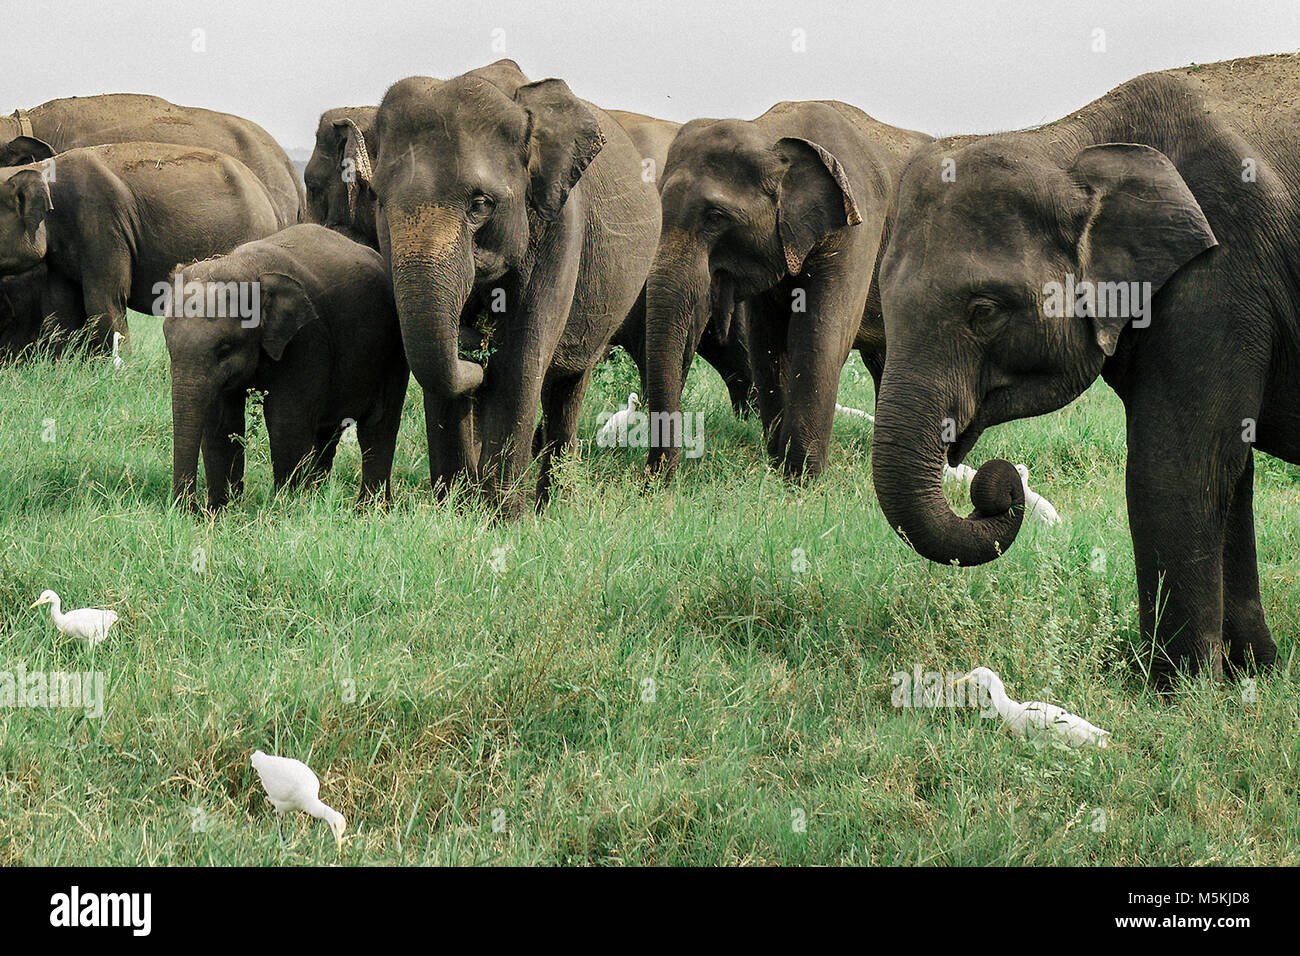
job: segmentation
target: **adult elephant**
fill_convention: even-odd
[[[680,415],[683,381],[707,321],[742,301],[747,308],[750,361],[771,462],[792,477],[815,477],[826,464],[840,372],[851,348],[857,347],[877,381],[884,354],[883,326],[874,281],[894,188],[908,155],[930,137],[882,124],[850,105],[831,101],[780,103],[755,120],[695,120],[685,125],[673,142],[662,177],[663,233],[647,284],[647,355],[650,414]],[[680,435],[671,435],[650,448],[649,470],[667,477],[674,473],[680,454]]]
[[[717,370],[728,390],[734,411],[738,417],[748,417],[753,399],[744,305],[737,309],[711,315],[700,337],[696,352]],[[608,113],[627,131],[642,155],[642,178],[658,183],[672,143],[681,128],[681,124],[626,111],[612,110]],[[613,339],[613,343],[621,346],[635,359],[641,379],[642,394],[647,394],[645,297],[643,291],[632,311]]]
[[[321,114],[314,150],[304,172],[309,219],[325,225],[359,242],[378,248],[374,196],[370,186],[372,159],[378,153],[378,138],[375,124],[378,107],[338,107]],[[718,371],[728,390],[737,415],[748,415],[752,389],[743,314],[717,316],[707,324],[699,345],[698,353]],[[627,132],[642,157],[641,175],[644,181],[657,183],[671,143],[681,124],[635,113],[610,109],[607,113]],[[642,294],[611,342],[624,348],[636,362],[645,394],[646,379],[644,298]],[[501,61],[495,69],[508,69],[512,61]]]
[[[1071,402],[1100,374],[1126,405],[1128,434],[1127,491],[1143,635],[1155,642],[1151,677],[1162,688],[1182,663],[1220,675],[1225,644],[1231,663],[1268,665],[1277,655],[1260,603],[1252,509],[1253,448],[1300,463],[1300,165],[1300,117],[1294,109],[1300,62],[1289,56],[1253,58],[1142,75],[1057,123],[1032,131],[941,140],[919,152],[901,181],[898,216],[881,272],[889,349],[874,428],[874,485],[887,520],[917,552],[937,562],[975,565],[1003,554],[1017,537],[1023,502],[1020,480],[1005,461],[986,462],[970,487],[975,509],[968,519],[953,515],[942,494],[941,465],[961,463],[986,427],[1051,411]]]
[[[90,324],[90,345],[107,352],[114,332],[126,335],[125,309],[151,313],[159,295],[156,286],[166,280],[175,262],[202,259],[228,251],[241,243],[271,234],[278,226],[277,213],[266,188],[246,166],[226,154],[198,148],[155,143],[126,143],[71,150],[56,157],[57,175],[50,177],[42,163],[0,169],[0,276],[21,275],[24,295],[5,300],[23,311],[30,326],[46,316],[58,330],[70,334]],[[31,295],[27,281],[39,282],[39,295]]]
[[[313,152],[304,170],[307,216],[311,221],[335,230],[362,244],[378,249],[374,196],[370,187],[371,159],[378,151],[375,123],[378,106],[337,107],[326,111],[320,118]]]
[[[522,482],[533,448],[542,456],[539,493],[545,501],[552,455],[574,442],[580,408],[592,371],[641,290],[659,233],[660,213],[654,185],[641,180],[641,156],[623,129],[598,107],[577,98],[561,79],[529,82],[513,63],[501,62],[443,83],[419,76],[401,80],[386,93],[378,112],[379,148],[371,184],[377,198],[379,246],[390,266],[404,345],[413,373],[423,388],[432,482],[440,490],[461,475],[477,480],[489,501],[507,515],[518,515],[526,505]],[[476,359],[458,354],[463,334],[486,343]]]
[[[303,190],[289,156],[261,126],[241,117],[205,109],[180,106],[154,96],[135,94],[103,94],[94,96],[61,98],[0,118],[0,166],[16,166],[75,148],[125,142],[154,142],[206,148],[231,155],[248,167],[264,184],[272,200],[281,227],[298,222],[304,202]],[[48,153],[33,152],[33,140],[48,145]]]

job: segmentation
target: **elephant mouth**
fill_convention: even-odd
[[[950,466],[955,467],[961,464],[977,442],[988,425],[982,419],[981,413],[977,412],[971,423],[958,435],[956,440],[948,446],[947,459]]]

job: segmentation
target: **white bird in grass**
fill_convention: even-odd
[[[864,418],[873,423],[875,419],[873,415],[863,410],[845,406],[836,403],[835,408],[836,413],[854,417],[859,417]]]
[[[305,764],[295,759],[271,755],[258,750],[252,754],[251,762],[257,773],[277,816],[277,829],[281,824],[281,818],[286,811],[299,810],[327,822],[334,836],[337,850],[340,854],[346,825],[345,817],[319,800],[320,783],[315,773]],[[279,831],[283,840],[283,830]]]
[[[1035,516],[1048,525],[1057,525],[1061,523],[1061,519],[1053,506],[1043,497],[1030,489],[1028,479],[1029,475],[1027,466],[1019,464],[1014,467],[1021,476],[1025,497],[1026,516]]]
[[[115,369],[121,369],[125,364],[123,359],[119,354],[119,345],[121,337],[120,332],[113,332],[112,347],[112,360]]]
[[[1016,703],[1007,696],[1003,682],[996,673],[986,667],[978,667],[955,681],[955,685],[971,682],[986,690],[993,708],[1016,737],[1043,737],[1064,743],[1072,747],[1093,746],[1107,748],[1110,733],[1095,726],[1083,718],[1069,713],[1057,706],[1041,702]]]
[[[105,640],[108,630],[119,620],[116,611],[92,608],[87,608],[72,610],[64,614],[61,610],[61,600],[58,594],[51,590],[45,590],[30,608],[35,608],[44,604],[50,604],[50,616],[58,631],[63,635],[76,637],[86,640],[91,648]]]
[[[639,401],[639,396],[634,392],[629,394],[626,407],[614,413],[599,430],[597,437],[597,446],[602,447],[611,447],[617,444],[620,435],[626,427],[626,423],[634,412]]]

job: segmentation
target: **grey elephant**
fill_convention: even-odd
[[[374,130],[378,106],[336,107],[323,113],[319,122],[313,152],[304,170],[307,214],[311,221],[326,226],[378,250],[378,239],[375,220],[375,200],[369,185],[371,170],[371,157],[377,154],[377,138]]]
[[[1101,375],[1126,408],[1128,457],[1126,481],[1142,634],[1152,642],[1151,680],[1165,688],[1180,666],[1222,673],[1224,651],[1235,666],[1272,664],[1277,650],[1261,609],[1252,508],[1254,450],[1300,463],[1300,172],[1299,60],[1282,55],[1147,73],[1059,121],[1030,131],[939,140],[918,153],[901,180],[898,215],[881,270],[888,351],[875,423],[873,459],[875,489],[888,521],[918,553],[943,564],[977,565],[1005,553],[1017,536],[1024,508],[1021,481],[1005,461],[986,462],[971,485],[972,515],[958,518],[941,493],[941,466],[962,462],[987,427],[1064,407]]]
[[[126,143],[71,150],[54,158],[53,167],[40,163],[0,169],[0,275],[17,275],[44,265],[44,275],[40,280],[39,313],[65,336],[88,326],[91,347],[107,352],[114,332],[127,337],[126,308],[150,313],[157,295],[155,287],[166,279],[175,261],[221,254],[248,240],[265,236],[278,229],[278,215],[264,184],[240,161],[216,151],[158,143]]]
[[[76,148],[122,142],[154,142],[201,147],[228,154],[243,162],[266,187],[282,227],[299,221],[304,200],[303,190],[289,156],[261,126],[241,117],[199,108],[180,106],[154,96],[135,94],[105,94],[57,99],[0,118],[0,167],[24,164]]]
[[[673,141],[662,176],[663,231],[646,290],[648,392],[650,415],[680,416],[683,380],[707,322],[743,303],[747,313],[749,356],[771,462],[792,477],[815,477],[826,465],[840,373],[851,348],[857,348],[877,381],[884,356],[883,324],[874,280],[897,181],[910,154],[930,137],[889,126],[842,102],[780,103],[753,121],[697,119],[685,125]],[[652,473],[671,477],[681,456],[679,434],[652,445],[647,463]]]
[[[303,175],[307,188],[307,206],[310,219],[378,249],[374,196],[369,184],[373,158],[379,149],[375,123],[378,107],[338,107],[321,114],[314,149]],[[752,396],[743,316],[722,316],[709,323],[700,341],[699,354],[717,369],[728,389],[737,415],[748,415]],[[642,179],[655,184],[680,124],[627,111],[609,110],[608,114],[626,130],[642,157]],[[637,364],[644,394],[646,380],[644,294],[612,338],[612,343],[623,347]]]
[[[358,500],[390,496],[390,474],[409,374],[404,357],[390,281],[379,253],[322,226],[304,223],[242,245],[224,256],[177,267],[169,281],[164,334],[171,361],[173,433],[173,495],[179,502],[195,502],[197,462],[202,449],[209,509],[218,509],[243,488],[245,408],[248,389],[262,390],[275,487],[326,476],[345,427],[354,422],[363,465]]]
[[[489,503],[506,516],[520,515],[528,499],[522,482],[534,452],[540,456],[539,502],[546,501],[552,455],[574,443],[578,418],[591,373],[642,288],[658,236],[660,215],[655,187],[641,178],[641,156],[624,130],[599,108],[576,97],[561,79],[530,82],[513,63],[503,61],[442,83],[418,76],[399,81],[384,96],[377,119],[379,145],[371,186],[377,198],[379,245],[390,266],[403,340],[411,368],[423,389],[432,483],[440,491],[461,476],[477,482]],[[472,355],[461,355],[462,331],[484,346]]]
[[[711,314],[694,350],[717,370],[728,390],[734,411],[738,417],[748,417],[755,398],[749,364],[745,305],[741,303],[729,312]],[[609,114],[626,130],[642,155],[642,177],[657,184],[666,165],[670,147],[682,124],[625,111],[609,110]],[[614,336],[613,343],[623,347],[633,358],[640,374],[642,395],[647,393],[645,298],[644,289],[627,319]]]

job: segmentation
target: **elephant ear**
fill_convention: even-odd
[[[596,115],[575,96],[562,79],[547,79],[519,87],[514,99],[529,115],[528,151],[529,201],[543,221],[552,222],[558,217],[570,191],[605,144],[605,138]]]
[[[1087,221],[1077,245],[1081,278],[1093,282],[1150,282],[1153,296],[1185,263],[1218,244],[1207,219],[1192,192],[1168,157],[1158,150],[1137,144],[1105,144],[1082,149],[1070,169],[1070,176],[1088,190],[1092,202]],[[1128,316],[1093,316],[1094,334],[1105,355],[1112,355]]]
[[[780,185],[778,201],[778,225],[787,266],[791,275],[798,274],[812,248],[834,230],[862,222],[845,170],[834,156],[816,143],[798,137],[785,137],[777,141],[775,151],[788,164]]]
[[[14,197],[17,211],[23,222],[25,231],[29,234],[34,234],[45,221],[48,214],[53,208],[52,196],[47,181],[40,171],[24,169],[11,176],[5,185]]]
[[[40,139],[32,136],[21,135],[0,146],[0,167],[18,166],[45,160],[54,156],[55,152],[52,146]]]
[[[364,134],[352,118],[342,118],[334,122],[334,126],[344,137],[341,155],[342,174],[347,187],[349,211],[350,218],[355,216],[357,195],[362,184],[367,186],[371,183],[373,172],[371,161]]]
[[[262,348],[272,360],[279,361],[288,344],[304,326],[320,318],[305,290],[297,280],[285,274],[272,272],[259,276],[260,291],[259,303],[262,332]]]

